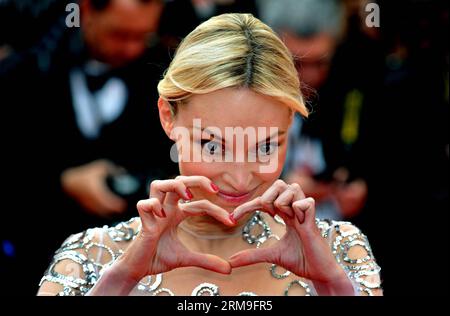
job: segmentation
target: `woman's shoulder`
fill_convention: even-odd
[[[118,251],[120,254],[137,235],[141,227],[140,217],[134,217],[127,221],[117,223],[110,226],[106,225],[102,227],[91,228],[79,233],[71,235],[62,243],[61,247],[57,250],[56,254],[63,252],[81,249],[85,251],[87,256],[91,257],[91,250],[97,250],[101,252],[105,251],[111,253]],[[90,258],[95,262],[97,258]]]
[[[316,224],[324,238],[330,239],[334,238],[338,236],[358,235],[365,236],[359,228],[355,225],[349,221],[337,220],[316,218]]]
[[[324,219],[316,218],[316,224],[321,233],[322,237],[328,240],[332,251],[338,262],[353,264],[374,261],[374,255],[367,236],[354,224],[348,221]],[[360,259],[350,259],[358,257]]]
[[[111,264],[121,255],[138,233],[141,225],[140,218],[137,217],[125,222],[121,222],[111,226],[106,226],[88,229],[82,232],[71,235],[65,240],[55,254],[50,264],[40,282],[40,289],[38,294],[43,295],[83,295],[96,283],[102,272],[103,268]]]
[[[380,274],[381,268],[377,263],[371,246],[368,237],[355,225],[348,221],[340,221],[325,219],[320,219],[316,218],[316,223],[323,237],[328,240],[333,255],[338,263],[343,267],[357,292],[363,292],[368,295],[379,295],[382,293],[381,284],[381,278]]]

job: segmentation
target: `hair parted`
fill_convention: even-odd
[[[223,14],[211,18],[197,27],[181,42],[169,67],[158,85],[158,92],[163,99],[169,102],[172,108],[172,113],[176,114],[177,106],[194,94],[204,94],[231,87],[242,88],[248,88],[257,93],[275,98],[307,118],[308,114],[300,88],[300,83],[291,53],[281,40],[271,28],[250,14]]]

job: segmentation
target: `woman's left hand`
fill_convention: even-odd
[[[270,247],[240,251],[229,259],[232,268],[263,262],[273,263],[282,267],[301,277],[311,280],[319,295],[354,295],[353,287],[344,270],[336,261],[326,240],[322,236],[315,222],[315,201],[311,198],[306,198],[301,188],[297,183],[287,184],[281,180],[277,180],[263,195],[236,208],[232,214],[235,220],[239,220],[244,215],[257,210],[264,211],[272,216],[279,215],[284,221],[286,225],[286,233],[278,243]]]

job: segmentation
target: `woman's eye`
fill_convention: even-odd
[[[204,140],[201,141],[202,148],[206,153],[210,155],[214,155],[221,154],[223,151],[222,144],[214,141]]]
[[[269,155],[273,154],[278,147],[279,145],[276,143],[265,143],[265,144],[258,146],[258,154],[263,155]]]

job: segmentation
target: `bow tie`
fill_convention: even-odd
[[[104,74],[95,76],[85,73],[86,81],[88,88],[91,92],[96,92],[101,89],[102,89],[106,82],[112,77],[113,77],[111,73],[109,72]]]

